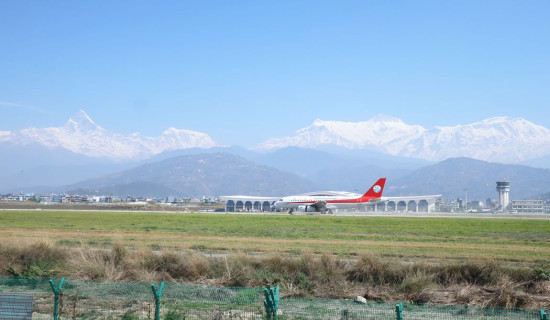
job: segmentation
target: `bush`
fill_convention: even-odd
[[[49,277],[54,276],[57,272],[56,268],[61,267],[67,260],[67,253],[65,249],[42,241],[22,248],[15,247],[9,248],[2,248],[2,254],[5,255],[4,259],[8,260],[6,270],[10,275],[18,277]]]
[[[360,255],[359,259],[352,267],[348,274],[347,279],[351,281],[355,281],[375,285],[396,285],[400,283],[404,280],[406,271],[402,268],[399,263],[392,263],[387,261],[383,261],[379,256],[367,252]]]
[[[419,273],[405,278],[403,282],[397,287],[397,291],[405,295],[405,299],[417,303],[425,303],[431,301],[431,293],[430,289],[432,289],[436,286],[434,282],[433,276],[424,274]]]
[[[150,271],[154,271],[159,272],[169,278],[185,280],[195,280],[210,275],[210,264],[207,258],[200,254],[181,254],[174,252],[163,252],[160,256],[152,254],[147,258],[151,261],[144,266]]]
[[[508,308],[533,308],[534,302],[532,297],[523,292],[520,288],[520,284],[514,283],[506,277],[502,277],[494,287],[491,293],[493,293],[485,304],[492,306]]]
[[[298,287],[303,291],[308,294],[312,293],[314,287],[312,283],[304,273],[300,272],[296,273],[296,278],[295,282]]]
[[[550,281],[550,269],[541,268],[539,267],[540,268],[535,268],[533,271],[533,273],[535,280],[540,281]]]
[[[221,285],[233,287],[245,287],[255,285],[254,278],[255,270],[258,265],[254,263],[253,259],[241,253],[236,255],[215,260],[215,264],[214,268],[217,272],[221,272],[220,278],[221,282]]]
[[[438,277],[439,283],[444,285],[453,284],[459,284],[463,283],[468,284],[479,285],[496,284],[501,276],[502,274],[502,270],[499,264],[494,260],[486,260],[484,261],[469,261],[464,263],[445,265],[439,268]]]
[[[129,310],[125,312],[121,319],[124,320],[139,320],[139,317],[135,315],[134,316],[134,312],[130,310]]]
[[[186,319],[185,314],[180,312],[171,310],[171,311],[166,312],[163,318],[165,320],[184,320]]]

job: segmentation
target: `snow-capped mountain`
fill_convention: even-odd
[[[468,157],[481,160],[512,163],[539,157],[550,154],[550,129],[532,123],[522,118],[496,117],[471,124],[448,127],[435,127],[431,129],[426,129],[422,126],[405,124],[401,119],[385,116],[377,116],[367,121],[361,122],[351,122],[315,120],[313,124],[305,128],[298,130],[294,136],[279,138],[272,138],[261,144],[257,149],[270,150],[294,146],[306,148],[315,148],[325,145],[333,145],[350,149],[363,149],[367,148],[392,155],[419,158],[433,161],[437,161],[453,157]]]
[[[351,149],[361,149],[369,146],[373,146],[382,148],[387,145],[394,145],[400,149],[406,147],[409,142],[420,137],[426,131],[423,127],[415,125],[411,126],[404,123],[401,119],[380,115],[364,122],[348,122],[315,120],[313,124],[297,131],[295,136],[280,138],[272,138],[260,145],[258,148],[266,150],[277,149],[292,146],[308,148],[314,148],[323,145],[331,144]]]
[[[209,148],[217,145],[208,134],[194,131],[177,129],[172,127],[164,131],[160,137],[149,137],[136,133],[125,135],[109,131],[98,125],[82,110],[67,121],[63,127],[39,128],[28,128],[14,132],[0,131],[0,143],[9,143],[22,146],[36,144],[50,148],[63,148],[78,154],[96,158],[106,158],[119,160],[144,158],[170,150],[190,148]]]

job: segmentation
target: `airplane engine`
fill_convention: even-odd
[[[305,212],[317,212],[316,208],[313,206],[308,205],[306,206],[300,206],[298,207],[298,211]]]

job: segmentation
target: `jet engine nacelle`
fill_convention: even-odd
[[[305,206],[300,206],[298,207],[298,211],[305,212],[317,212],[316,208],[314,206],[304,205]]]

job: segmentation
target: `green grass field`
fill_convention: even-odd
[[[0,211],[0,240],[5,241],[24,241],[47,240],[70,246],[108,247],[115,243],[121,243],[132,248],[150,248],[156,250],[168,248],[181,249],[193,249],[210,252],[242,251],[247,252],[279,252],[293,254],[308,250],[316,253],[328,252],[344,257],[352,257],[369,250],[382,256],[399,257],[405,259],[439,259],[490,258],[512,262],[536,262],[547,261],[550,256],[550,220],[504,219],[424,218],[315,216],[204,214],[196,214],[66,211],[32,211]]]

